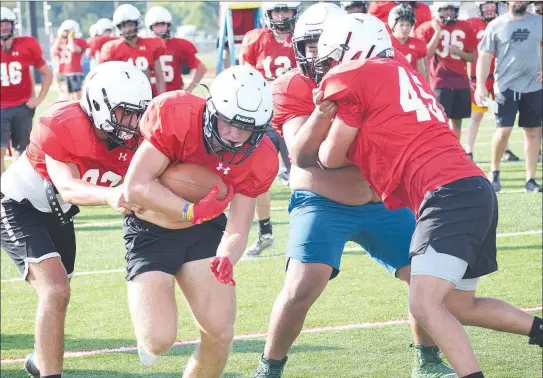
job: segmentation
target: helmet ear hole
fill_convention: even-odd
[[[100,107],[99,103],[95,100],[93,100],[93,105],[96,111],[100,111]]]

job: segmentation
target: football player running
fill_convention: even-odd
[[[196,47],[189,41],[184,39],[171,36],[172,16],[168,10],[160,6],[156,6],[149,9],[145,16],[145,23],[147,28],[156,36],[164,40],[166,47],[165,53],[159,58],[164,76],[164,80],[166,84],[166,91],[170,91],[183,89],[189,93],[193,91],[207,71],[206,66],[196,57],[197,51]],[[183,65],[195,70],[190,84],[184,89],[184,85],[182,77],[182,69]]]
[[[447,126],[446,117],[422,76],[411,68],[401,56],[395,56],[390,39],[382,23],[372,16],[358,15],[357,19],[343,19],[326,27],[319,39],[317,69],[326,73],[320,85],[323,100],[334,101],[337,105],[336,115],[326,139],[320,147],[318,155],[323,165],[330,168],[340,167],[349,162],[355,163],[390,210],[406,205],[416,212],[418,220],[411,244],[411,280],[409,290],[409,306],[411,313],[435,341],[460,377],[479,378],[483,376],[464,329],[460,323],[529,336],[529,343],[543,346],[543,321],[498,299],[474,297],[478,279],[497,270],[496,253],[496,231],[498,215],[497,198],[491,185],[483,173],[466,155],[459,141]]]
[[[146,38],[138,36],[138,31],[141,15],[138,9],[130,4],[123,4],[116,9],[113,16],[113,23],[117,28],[121,36],[119,39],[113,40],[106,43],[102,46],[100,57],[100,62],[115,61],[126,61],[131,63],[144,72],[150,79],[153,75],[156,79],[156,91],[155,95],[160,94],[165,92],[165,83],[160,58],[165,53],[166,47],[162,39],[156,38]]]
[[[287,360],[286,355],[302,329],[305,318],[310,308],[324,290],[329,281],[339,274],[341,258],[346,242],[350,240],[356,242],[366,250],[374,260],[396,277],[408,284],[410,276],[409,263],[409,245],[415,226],[414,212],[406,208],[389,211],[371,189],[356,166],[350,165],[334,170],[323,170],[318,167],[317,151],[330,126],[336,105],[327,100],[314,107],[312,91],[317,89],[314,61],[317,55],[317,42],[323,29],[328,23],[347,14],[334,4],[320,3],[311,6],[302,14],[297,22],[293,37],[293,43],[297,64],[297,68],[278,78],[273,84],[274,114],[272,125],[284,135],[293,163],[291,176],[290,227],[286,254],[288,259],[284,286],[274,305],[266,345],[255,374],[256,378],[279,378]],[[418,324],[413,323],[416,354],[411,377],[455,377],[454,371],[439,359],[439,350]]]
[[[411,6],[406,4],[402,4],[395,7],[390,11],[388,19],[388,26],[390,27],[393,47],[404,55],[410,63],[413,68],[420,73],[428,80],[428,76],[426,66],[427,48],[425,42],[417,38],[410,37],[414,25],[416,21],[414,12]]]
[[[459,139],[461,134],[462,119],[471,117],[471,97],[470,82],[467,72],[467,62],[474,62],[477,48],[477,41],[472,25],[466,21],[458,19],[461,2],[451,1],[433,2],[438,17],[421,25],[416,31],[416,36],[424,41],[427,45],[429,61],[429,73],[430,85],[435,94],[438,101],[443,107],[448,118],[451,127]]]
[[[13,156],[16,158],[20,156],[28,144],[32,126],[32,122],[35,108],[41,104],[47,94],[52,82],[53,75],[43,58],[42,50],[36,38],[28,36],[15,36],[16,14],[8,8],[0,7],[0,30],[1,64],[0,69],[1,79],[0,102],[1,133],[0,138],[0,175],[5,171],[4,160],[10,141],[13,148]],[[42,83],[39,95],[35,97],[33,80],[30,69],[31,66],[35,67],[42,77]]]
[[[123,196],[121,183],[138,143],[138,122],[151,98],[151,86],[146,76],[133,66],[124,62],[112,62],[98,66],[89,73],[83,88],[83,97],[80,101],[58,102],[46,110],[33,130],[27,150],[1,177],[1,245],[17,266],[22,276],[38,294],[35,328],[35,351],[25,360],[25,368],[34,377],[61,378],[64,348],[64,323],[70,295],[70,278],[74,271],[76,248],[73,218],[79,211],[78,206],[108,205],[123,213],[142,209],[128,203]]]
[[[296,63],[292,47],[292,35],[298,15],[301,2],[263,2],[262,11],[266,28],[254,29],[247,33],[243,40],[240,53],[240,64],[246,64],[256,68],[263,76],[267,80],[271,82],[294,67]],[[248,256],[258,256],[266,249],[273,247],[275,243],[271,220],[271,195],[268,191],[257,199],[256,216],[259,226],[257,240],[247,251]],[[290,162],[286,145],[283,139],[271,126],[267,132],[277,150],[281,155],[282,166],[279,178],[282,183],[287,183],[290,170]]]
[[[154,98],[140,124],[144,140],[136,154],[127,174],[125,192],[127,200],[148,210],[125,218],[124,226],[129,304],[137,340],[140,359],[144,365],[152,365],[171,348],[177,337],[177,311],[174,286],[177,282],[190,306],[201,335],[201,341],[185,369],[184,377],[219,377],[226,364],[234,334],[234,323],[236,315],[236,300],[233,276],[233,267],[244,253],[255,209],[256,197],[268,191],[278,172],[278,153],[265,133],[272,115],[272,99],[270,85],[254,68],[246,66],[234,66],[220,73],[211,85],[209,98],[204,99],[183,91],[169,92]],[[157,180],[169,165],[184,163],[198,164],[218,174],[229,189],[229,194],[222,200],[217,199],[218,187],[213,188],[199,203],[191,203],[171,192]],[[222,213],[230,203],[228,218]],[[158,214],[147,216],[150,209]]]

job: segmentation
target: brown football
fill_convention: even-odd
[[[196,203],[206,196],[214,185],[220,185],[220,191],[217,199],[223,199],[227,193],[227,187],[218,175],[204,167],[196,164],[188,163],[181,163],[168,167],[159,178],[159,182],[174,193],[184,199],[193,203]]]

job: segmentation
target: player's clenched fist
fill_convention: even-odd
[[[199,224],[212,219],[222,214],[230,202],[233,196],[233,189],[230,185],[228,188],[228,192],[224,199],[221,200],[217,198],[220,191],[220,185],[214,185],[208,194],[197,203],[195,204],[187,202],[183,211],[183,216],[184,220],[190,221],[194,224]]]
[[[236,283],[233,279],[233,267],[231,262],[229,258],[225,256],[215,256],[210,262],[210,268],[216,279],[218,281],[221,283],[230,285],[235,287]]]

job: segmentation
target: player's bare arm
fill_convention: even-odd
[[[194,89],[199,83],[204,76],[208,69],[207,68],[203,62],[200,62],[200,63],[196,68],[193,75],[191,83],[189,84],[185,90],[191,93]]]
[[[429,79],[428,74],[426,66],[426,60],[423,58],[419,59],[418,59],[416,63],[416,68],[417,72],[421,73],[427,82]]]
[[[431,58],[435,55],[439,42],[441,38],[441,27],[438,19],[434,19],[430,22],[434,30],[434,33],[431,39],[427,44],[427,58]]]
[[[486,88],[486,81],[488,77],[490,71],[490,67],[493,55],[483,51],[479,51],[479,53],[476,65],[476,88],[474,96],[477,103],[483,104],[488,96],[488,91]]]
[[[346,156],[346,152],[348,151],[351,144],[354,140],[358,131],[358,128],[350,127],[339,118],[335,117],[328,135],[320,147],[318,155],[321,163],[328,168],[337,168],[351,164]]]
[[[139,206],[133,205],[124,200],[122,187],[102,187],[82,180],[76,164],[58,161],[47,155],[46,156],[46,164],[48,173],[53,183],[64,201],[75,205],[86,206],[92,206],[109,205],[114,209],[121,212],[126,213],[130,211],[139,211],[143,210]]]
[[[474,62],[476,57],[476,53],[472,51],[473,52],[467,52],[459,49],[459,47],[454,45],[450,45],[452,46],[449,46],[449,50],[450,54],[454,54],[458,55],[462,59],[467,62]]]
[[[235,194],[232,199],[230,206],[226,228],[220,244],[217,250],[217,256],[224,256],[229,258],[234,265],[242,256],[246,248],[250,229],[253,219],[256,203],[256,198],[252,198],[239,194]]]
[[[160,62],[160,59],[156,59],[154,63],[153,68],[155,75],[156,79],[156,83],[157,93],[160,94],[164,93],[166,90],[166,86],[164,78],[164,76]]]
[[[42,83],[41,87],[40,92],[36,98],[33,97],[28,100],[26,104],[29,108],[34,109],[42,103],[46,96],[48,92],[52,82],[53,78],[53,74],[51,70],[46,63],[43,66],[38,68],[38,72],[39,72],[42,78]]]

